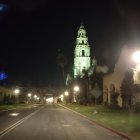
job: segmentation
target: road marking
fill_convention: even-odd
[[[61,126],[66,127],[71,127],[73,125],[68,124],[64,124]]]
[[[6,134],[12,130],[19,125],[34,115],[42,109],[44,107],[41,107],[41,108],[37,110],[25,117],[20,120],[7,128],[0,132],[0,138],[1,138]]]

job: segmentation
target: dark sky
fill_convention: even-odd
[[[53,85],[60,85],[61,80],[60,76],[61,72],[59,67],[56,64],[56,59],[59,48],[67,57],[68,61],[68,65],[73,62],[73,54],[75,46],[77,33],[82,19],[85,26],[89,40],[92,56],[95,55],[99,64],[105,64],[110,67],[114,66],[118,53],[123,45],[128,43],[129,41],[139,37],[138,33],[139,29],[140,15],[140,11],[139,9],[140,5],[138,1],[120,0],[49,0],[5,0],[0,3],[6,5],[4,10],[0,11],[0,70],[5,71],[8,75],[8,83],[15,84],[26,85],[28,84],[44,86]]]

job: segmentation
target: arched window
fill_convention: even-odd
[[[85,52],[86,51],[82,50],[82,56],[85,56]]]

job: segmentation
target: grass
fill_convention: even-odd
[[[118,130],[127,134],[133,137],[138,140],[140,140],[140,114],[135,114],[131,112],[124,112],[121,110],[116,110],[110,109],[106,107],[102,106],[84,106],[79,105],[67,104],[68,105],[63,105],[65,106],[84,115],[91,119],[108,127],[110,127],[114,129]]]

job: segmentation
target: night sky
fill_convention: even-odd
[[[96,57],[99,64],[102,65],[104,64],[108,66],[112,69],[115,63],[119,53],[122,46],[130,42],[139,38],[140,15],[140,11],[139,9],[140,5],[138,1],[120,0],[48,0],[7,0],[1,1],[0,8],[0,71],[4,71],[8,75],[7,84],[14,84],[26,86],[26,85],[41,86],[59,86],[61,82],[61,72],[60,68],[56,63],[56,58],[58,54],[58,50],[61,50],[66,57],[67,55],[68,63],[66,68],[67,70],[69,66],[73,61],[73,56],[76,40],[77,32],[82,20],[85,27],[89,38],[89,42],[91,49],[91,55]]]

